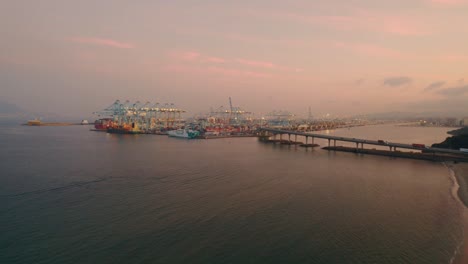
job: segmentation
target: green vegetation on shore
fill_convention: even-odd
[[[442,142],[433,144],[432,147],[446,148],[453,149],[468,148],[468,127],[465,127],[447,132],[447,133],[453,136],[447,138]],[[453,170],[455,172],[455,176],[459,185],[459,188],[457,192],[459,198],[468,209],[468,163],[461,163],[459,164],[453,164],[449,165]]]
[[[448,131],[447,133],[454,136],[464,135],[468,135],[468,127],[462,127],[462,128],[454,130]]]
[[[443,148],[453,149],[468,148],[468,127],[464,127],[459,129],[447,132],[449,134],[454,135],[452,136],[447,138],[442,142],[433,144],[432,147]]]

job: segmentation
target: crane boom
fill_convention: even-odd
[[[231,97],[229,97],[230,110],[229,119],[229,124],[231,122],[232,118],[233,109]]]

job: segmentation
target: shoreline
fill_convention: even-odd
[[[465,231],[468,227],[468,163],[464,163],[444,162],[443,164],[449,169],[451,177],[454,181],[452,190],[452,194],[454,197],[461,205],[462,214],[464,219],[463,228]],[[450,263],[453,264],[463,264],[468,262],[468,238],[464,230],[463,235],[462,243],[456,248],[455,253]]]
[[[452,170],[456,180],[456,182],[458,185],[457,196],[464,206],[464,207],[468,209],[468,163],[461,163],[445,162],[446,166],[451,170]]]

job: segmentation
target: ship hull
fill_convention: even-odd
[[[140,131],[132,130],[123,129],[117,128],[108,128],[107,131],[108,133],[119,134],[138,134],[142,133]]]
[[[172,137],[174,137],[190,139],[197,138],[195,137],[199,136],[199,131],[187,129],[180,129],[176,130],[172,130],[167,132],[168,135]]]
[[[99,119],[94,122],[94,127],[96,131],[106,131],[110,128],[113,123],[113,120],[110,118],[102,118],[104,119]]]

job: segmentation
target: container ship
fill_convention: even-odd
[[[108,133],[123,134],[141,134],[142,132],[134,122],[130,124],[116,125],[112,125],[106,129]]]
[[[94,131],[101,131],[106,132],[113,124],[113,119],[111,118],[101,118],[103,119],[99,119],[94,122]]]

